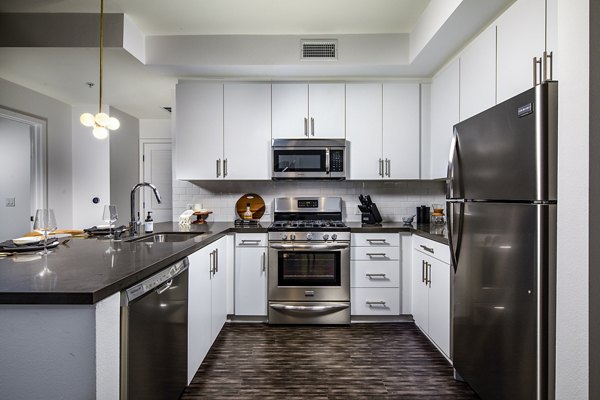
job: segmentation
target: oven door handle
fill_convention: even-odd
[[[348,308],[349,306],[348,304],[340,303],[333,303],[329,305],[317,305],[309,306],[291,305],[281,304],[275,303],[268,306],[277,310],[291,311],[312,313],[317,312],[330,312],[342,310]]]
[[[348,249],[350,244],[279,244],[275,243],[273,244],[269,244],[270,248],[276,249],[289,250],[287,249],[296,250],[294,249],[301,250],[335,250]]]

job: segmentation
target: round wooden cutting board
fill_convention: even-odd
[[[263,199],[258,195],[253,193],[249,193],[242,196],[236,203],[236,211],[239,217],[243,220],[243,216],[246,209],[247,204],[250,204],[250,209],[253,214],[253,219],[257,220],[261,218],[265,211],[265,203]]]

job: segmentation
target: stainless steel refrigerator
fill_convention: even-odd
[[[555,298],[557,185],[557,82],[548,81],[455,125],[448,168],[447,197],[449,239],[454,270],[452,358],[456,374],[463,379],[484,399],[546,399],[554,397]]]

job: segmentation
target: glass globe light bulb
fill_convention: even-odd
[[[90,113],[82,113],[80,117],[80,121],[82,124],[83,125],[87,127],[91,127],[94,125],[95,119],[94,121],[94,116]]]
[[[108,121],[110,117],[105,113],[99,113],[95,115],[95,122],[99,125],[103,127],[105,127],[108,123]]]
[[[120,121],[116,118],[114,117],[110,117],[107,124],[107,128],[110,130],[115,130],[119,129],[120,125]]]
[[[100,126],[96,126],[93,130],[93,136],[98,139],[101,140],[106,139],[108,136],[108,130],[104,127]]]

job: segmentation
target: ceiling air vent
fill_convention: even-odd
[[[337,40],[320,39],[316,40],[301,40],[301,60],[337,60]]]

